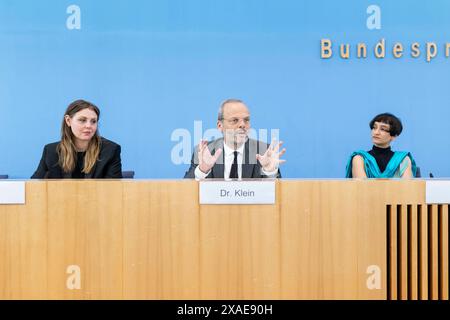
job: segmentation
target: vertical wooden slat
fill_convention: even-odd
[[[438,267],[438,205],[432,205],[429,214],[429,269],[430,278],[429,281],[430,285],[429,296],[430,294],[429,300],[438,300],[438,274],[439,276]]]
[[[419,228],[419,275],[419,300],[428,300],[428,206],[424,205],[419,207],[418,216]]]
[[[393,300],[397,300],[398,297],[397,292],[397,258],[397,211],[396,206],[389,205],[387,211],[388,209],[388,236],[389,246],[388,250],[389,258],[389,277],[388,284],[389,288],[388,292],[389,294],[388,299]]]
[[[399,243],[397,244],[398,250],[398,268],[399,272],[398,276],[399,282],[399,300],[408,300],[408,247],[407,216],[407,209],[406,205],[397,205],[398,224],[398,228],[399,236],[398,234]]]
[[[26,205],[0,205],[0,299],[39,299],[46,296],[48,289],[47,283],[49,278],[53,276],[47,272],[48,259],[47,258],[47,247],[49,242],[47,236],[47,211],[46,182],[40,181],[26,182]]]
[[[109,181],[105,183],[99,183],[95,180],[59,181],[46,181],[47,187],[47,231],[48,243],[46,248],[48,260],[47,272],[49,276],[47,282],[49,299],[123,299],[123,238],[122,181]],[[72,288],[67,285],[68,266],[74,266],[80,269],[80,288]]]
[[[439,211],[439,258],[439,299],[444,300],[449,300],[449,280],[448,276],[449,266],[449,236],[449,229],[448,212],[449,205],[442,205]]]
[[[201,281],[199,244],[200,246],[199,213],[199,204],[191,199],[198,199],[198,183],[186,180],[182,182],[168,180],[164,181],[140,181],[123,181],[123,263],[123,289],[124,299],[199,299]]]
[[[418,228],[417,205],[409,206],[408,213],[409,211],[409,233],[409,270],[409,299],[414,300],[418,300]]]

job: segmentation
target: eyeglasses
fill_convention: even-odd
[[[224,120],[231,124],[235,125],[239,123],[242,119],[245,124],[249,124],[250,122],[250,117],[245,117],[247,118],[232,118],[228,119],[222,118],[222,120]]]

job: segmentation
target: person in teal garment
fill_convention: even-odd
[[[416,165],[412,156],[409,152],[401,151],[392,152],[391,147],[391,143],[401,134],[403,127],[400,119],[389,113],[383,113],[374,117],[370,123],[371,133],[373,145],[372,150],[368,151],[359,150],[352,153],[346,167],[346,178],[412,178],[416,176]]]

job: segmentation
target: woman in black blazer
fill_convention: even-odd
[[[62,122],[61,135],[61,141],[48,144],[44,147],[43,154],[38,167],[31,179],[43,179],[47,178],[51,179],[72,178],[78,179],[91,178],[97,179],[102,178],[122,178],[122,170],[120,153],[121,149],[120,145],[101,137],[98,132],[98,122],[100,115],[100,110],[93,104],[87,101],[81,100],[76,100],[69,105],[66,111]]]

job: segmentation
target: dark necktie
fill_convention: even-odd
[[[237,179],[238,177],[238,164],[237,160],[238,152],[236,151],[234,151],[234,158],[233,163],[231,167],[230,174],[229,178],[232,179]]]

